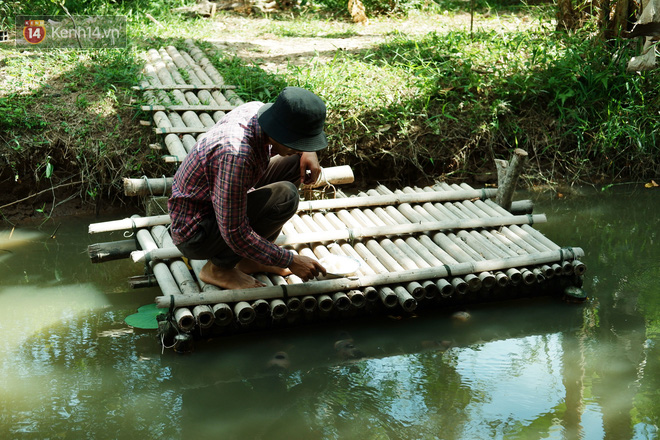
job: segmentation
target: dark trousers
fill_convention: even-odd
[[[299,201],[298,186],[300,179],[300,156],[296,154],[289,156],[276,156],[271,159],[265,173],[252,191],[247,194],[247,214],[250,225],[257,234],[272,242],[277,238],[283,225],[296,213]],[[203,219],[201,223],[202,228],[189,240],[177,246],[186,258],[202,260],[207,259],[219,267],[228,268],[234,267],[242,258],[233,251],[222,237],[215,216]]]

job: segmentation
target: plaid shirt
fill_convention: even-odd
[[[182,162],[175,175],[168,207],[172,221],[171,230],[174,243],[179,244],[190,239],[199,231],[201,218],[215,215],[222,237],[236,254],[264,264],[286,268],[292,262],[293,254],[258,235],[250,226],[247,216],[247,194],[264,174],[270,159],[270,144],[257,119],[257,111],[264,104],[260,102],[249,102],[238,107],[224,117],[200,140]]]

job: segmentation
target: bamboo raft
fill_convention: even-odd
[[[497,193],[495,189],[474,189],[465,184],[457,185],[438,184],[432,187],[404,189],[393,191],[381,185],[358,196],[300,202],[299,212],[286,224],[276,242],[303,255],[320,259],[330,254],[350,256],[361,263],[354,276],[304,282],[294,275],[282,276],[263,274],[255,275],[266,287],[243,290],[224,290],[198,280],[198,273],[206,261],[184,259],[173,244],[167,228],[168,216],[140,217],[90,225],[90,233],[126,229],[134,231],[140,247],[121,251],[123,258],[131,254],[134,260],[146,266],[149,279],[154,280],[163,292],[156,299],[157,306],[170,310],[178,334],[229,334],[252,329],[375,313],[411,313],[421,307],[445,307],[473,302],[489,301],[562,292],[564,287],[574,285],[586,269],[580,258],[585,254],[581,248],[563,248],[551,241],[531,225],[547,221],[544,215],[513,215],[490,199]],[[174,345],[174,340],[163,344]]]
[[[206,261],[184,259],[173,243],[168,229],[169,215],[141,216],[89,225],[89,234],[121,230],[133,231],[133,239],[90,245],[88,250],[92,263],[131,257],[146,273],[129,279],[132,287],[158,286],[163,293],[155,299],[157,306],[169,311],[158,326],[162,345],[187,352],[194,335],[225,334],[332,319],[374,314],[409,314],[427,308],[558,293],[571,286],[579,286],[586,266],[579,260],[585,254],[581,248],[560,247],[532,226],[546,221],[545,215],[512,214],[510,207],[516,177],[523,163],[514,157],[510,164],[499,160],[500,190],[439,183],[429,187],[392,190],[382,185],[349,198],[333,186],[354,181],[350,166],[325,168],[319,181],[307,188],[296,215],[285,225],[276,243],[308,257],[322,259],[332,255],[348,256],[359,262],[359,269],[349,276],[304,282],[295,275],[256,274],[265,287],[243,290],[224,290],[199,280],[198,275]],[[148,50],[144,55],[144,79],[137,88],[142,90],[147,103],[142,109],[151,113],[155,132],[164,135],[167,162],[180,163],[201,137],[230,110],[243,102],[192,40],[186,40],[187,51],[172,47]],[[165,198],[171,191],[172,178],[124,179],[124,194]],[[311,189],[321,187],[324,198],[331,186],[333,198],[313,199]]]

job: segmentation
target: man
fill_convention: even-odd
[[[328,146],[323,128],[327,111],[322,100],[310,91],[296,87],[287,87],[278,96],[274,103],[249,102],[238,107],[227,114],[199,141],[181,164],[174,177],[172,192],[168,205],[172,221],[171,230],[174,243],[185,256],[191,259],[209,259],[198,276],[200,280],[227,289],[240,289],[264,286],[249,274],[258,272],[267,272],[285,275],[292,273],[306,281],[326,271],[318,261],[286,250],[273,243],[284,225],[298,210],[298,182],[312,183],[319,176],[320,169],[316,152]]]

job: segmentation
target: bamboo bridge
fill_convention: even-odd
[[[305,282],[293,275],[256,274],[265,287],[228,291],[202,281],[197,276],[206,261],[185,259],[173,244],[168,228],[168,214],[141,216],[89,225],[89,234],[121,230],[134,231],[134,239],[90,245],[89,253],[93,263],[131,257],[145,273],[129,280],[134,287],[157,285],[163,293],[155,299],[157,307],[169,311],[159,325],[162,345],[180,351],[190,344],[194,335],[225,334],[340,318],[350,318],[379,313],[412,313],[425,308],[452,307],[462,304],[550,294],[565,295],[571,288],[580,287],[585,266],[579,259],[585,255],[582,248],[559,246],[532,226],[547,221],[543,214],[532,214],[529,207],[521,213],[511,199],[519,166],[513,158],[511,163],[497,163],[502,176],[499,189],[440,183],[421,188],[390,189],[382,184],[349,197],[335,186],[353,181],[350,166],[326,168],[318,182],[305,190],[296,215],[285,225],[276,243],[300,254],[321,260],[334,256],[349,257],[358,263],[354,272]],[[169,162],[180,162],[204,133],[241,101],[204,54],[191,40],[186,40],[187,51],[169,47],[145,52],[145,78],[139,86],[148,104],[142,108],[151,112],[155,132],[161,134],[168,153],[162,157]],[[171,190],[171,178],[149,178],[124,179],[125,193],[163,200]]]

